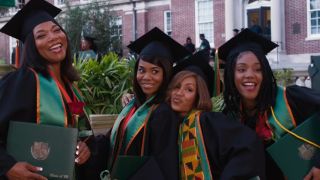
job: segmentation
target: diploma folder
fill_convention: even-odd
[[[74,166],[76,146],[77,142],[78,130],[74,128],[69,128],[47,125],[42,125],[40,124],[11,121],[9,127],[8,135],[7,140],[7,152],[11,155],[18,161],[24,161],[36,166],[42,167],[43,171],[38,173],[50,179],[67,179],[74,180]]]
[[[304,178],[308,173],[314,164],[315,156],[319,156],[319,149],[303,141],[298,139],[292,135],[287,133],[280,139],[269,147],[267,150],[284,174],[289,180],[300,180]],[[292,131],[293,132],[298,135],[319,145],[320,143],[320,119],[319,112],[306,120]]]

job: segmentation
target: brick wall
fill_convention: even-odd
[[[214,9],[214,34],[215,40],[214,45],[215,43],[215,48],[219,47],[221,45],[225,42],[225,15],[224,0],[215,0],[213,1]]]
[[[285,16],[286,20],[285,22],[286,28],[285,32],[286,44],[286,48],[287,54],[313,53],[319,53],[320,51],[320,40],[313,40],[311,41],[305,40],[307,37],[307,2],[306,0],[286,0],[285,3]],[[294,32],[294,30],[299,30],[300,28],[300,32]]]
[[[123,37],[122,41],[123,51],[123,55],[125,55],[129,52],[128,51],[126,47],[126,45],[128,45],[133,38],[132,35],[132,14],[126,14],[128,15],[123,14],[122,19],[122,30],[123,36],[121,37]]]
[[[197,37],[198,38],[195,34],[195,1],[193,0],[182,0],[184,1],[178,0],[171,0],[172,23],[172,37],[182,45],[186,42],[186,37],[190,37],[192,40],[194,44]]]
[[[147,10],[146,19],[146,28],[147,28],[145,32],[152,29],[152,28],[157,27],[163,31],[164,31],[164,11],[169,11],[170,9],[171,8],[167,5],[163,6],[152,7]],[[139,36],[143,35],[139,33]]]
[[[137,38],[138,38],[144,34],[148,31],[148,21],[147,17],[149,14],[149,12],[140,12],[138,13],[137,14],[137,22],[136,26],[137,30]]]

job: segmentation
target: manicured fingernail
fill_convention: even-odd
[[[79,151],[76,151],[76,155],[80,154],[79,153]]]
[[[79,149],[79,145],[78,144],[76,148]]]
[[[78,163],[79,161],[78,157],[77,159],[76,157],[75,162]]]
[[[43,168],[41,167],[37,167],[38,172],[39,171],[43,171]]]

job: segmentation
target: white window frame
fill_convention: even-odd
[[[196,38],[195,43],[196,41],[196,47],[199,47],[201,43],[199,36],[199,34],[203,33],[205,34],[205,38],[209,41],[211,48],[214,47],[214,18],[213,13],[214,15],[213,4],[213,0],[196,0],[195,3],[195,22]],[[212,5],[212,14],[211,18],[213,19],[209,19],[208,21],[199,22],[202,20],[199,20],[199,10],[198,12],[199,7],[199,3],[205,2],[206,1],[211,1]],[[211,23],[212,25],[212,31],[208,33],[210,33],[211,34],[205,33],[200,31],[199,24],[201,23]],[[213,38],[210,38],[211,37]]]
[[[112,38],[116,36],[118,36],[119,40],[122,40],[123,32],[123,23],[122,16],[118,16],[118,18],[117,16],[114,22],[116,23],[112,25],[119,26],[121,26],[121,33],[119,33],[120,28],[117,27],[117,34],[115,35],[116,34],[111,34],[111,36]]]
[[[171,11],[164,11],[164,31],[167,35],[171,36],[172,34],[172,15]]]
[[[310,0],[307,0],[307,36],[306,40],[319,40],[320,38],[320,32],[316,34],[312,34],[311,31],[311,13],[310,4]],[[320,13],[320,7],[319,9],[313,10],[311,11],[318,11],[316,12]],[[320,29],[320,24],[318,24],[318,25]],[[320,0],[316,0],[319,1],[320,4]]]

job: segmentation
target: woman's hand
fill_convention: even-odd
[[[26,162],[17,162],[6,174],[7,178],[10,180],[26,180],[30,179],[35,180],[47,180],[47,178],[36,173],[42,171],[42,168],[40,167],[33,166],[30,164]]]
[[[123,94],[121,99],[121,103],[123,107],[127,105],[134,97],[134,94],[125,93],[127,94]]]
[[[87,143],[85,143],[81,141],[79,141],[77,145],[76,156],[75,162],[79,165],[82,165],[83,164],[90,158],[91,154],[90,150],[86,144]]]
[[[315,167],[314,166],[304,178],[304,180],[320,180],[320,169]]]

